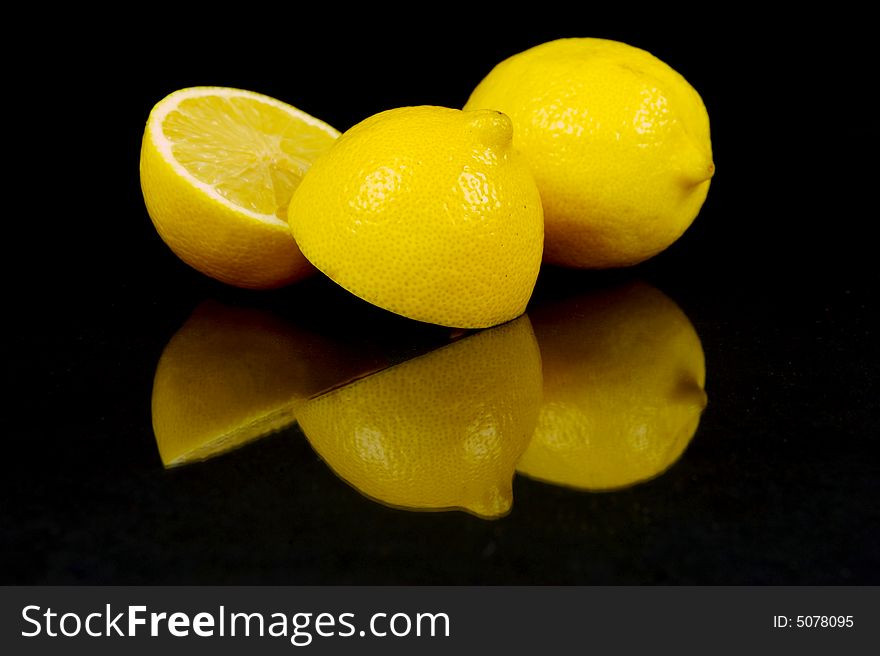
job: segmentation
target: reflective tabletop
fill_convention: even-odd
[[[812,31],[797,48],[754,30],[684,30],[569,21],[567,14],[543,31],[530,23],[491,37],[477,24],[471,40],[424,28],[380,38],[366,30],[331,57],[325,31],[299,35],[308,46],[292,57],[286,40],[254,35],[258,47],[203,54],[148,50],[123,30],[88,39],[78,30],[38,80],[54,101],[26,107],[33,124],[60,127],[28,173],[39,184],[24,218],[10,211],[7,223],[34,229],[28,237],[6,236],[5,462],[0,509],[2,584],[880,584],[880,469],[878,463],[880,288],[875,240],[878,133],[863,100],[867,44],[840,28],[838,43],[816,50]],[[411,321],[367,305],[320,275],[278,291],[256,292],[229,288],[188,268],[161,242],[145,211],[136,158],[149,108],[173,89],[204,83],[249,88],[295,104],[342,130],[389,107],[423,104],[461,107],[480,77],[502,58],[545,40],[580,33],[638,43],[670,63],[700,89],[710,115],[716,174],[699,218],[671,248],[635,268],[601,272],[544,267],[524,316],[492,329],[461,331]],[[370,65],[407,52],[398,71]],[[125,76],[107,66],[108,53],[129,68]],[[791,64],[797,52],[810,52],[810,67]]]

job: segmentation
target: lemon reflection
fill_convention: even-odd
[[[467,337],[442,348],[357,381],[308,401],[298,412],[298,422],[315,450],[340,477],[370,498],[392,506],[413,509],[461,509],[486,518],[503,516],[512,506],[512,480],[516,464],[535,430],[541,399],[541,358],[528,317],[524,316],[514,321]]]
[[[660,475],[680,457],[694,434],[706,403],[704,358],[699,338],[690,322],[676,304],[657,289],[641,282],[607,291],[596,292],[529,310],[543,358],[544,400],[534,438],[517,466],[518,472],[532,478],[577,489],[606,490],[628,486]]]
[[[165,347],[155,373],[152,397],[152,422],[161,460],[167,468],[216,456],[292,424],[297,410],[307,398],[360,373],[371,364],[353,351],[263,311],[226,306],[208,301],[199,306]]]

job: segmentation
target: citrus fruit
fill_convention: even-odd
[[[152,418],[155,437],[163,463],[169,467],[210,458],[282,429],[294,423],[296,410],[307,398],[360,373],[365,361],[356,353],[309,331],[260,310],[230,307],[207,301],[199,306],[166,346],[157,365],[152,392]]]
[[[466,112],[440,107],[423,106],[393,109],[374,115],[348,130],[310,170],[289,205],[289,220],[295,239],[310,262],[342,287],[372,304],[413,319],[460,328],[487,327],[513,319],[524,311],[540,268],[543,234],[542,211],[538,191],[526,166],[511,149],[512,128],[508,117],[493,111]]]
[[[570,267],[601,268],[632,265],[655,255],[673,243],[691,224],[704,202],[714,170],[708,116],[700,96],[680,74],[648,52],[619,42],[588,37],[551,41],[515,55],[498,64],[476,87],[464,108],[492,108],[506,113],[514,123],[514,147],[525,156],[540,190],[545,216],[545,261]]]
[[[425,510],[461,509],[481,517],[498,517],[508,512],[512,503],[512,481],[515,465],[532,436],[541,400],[541,359],[528,316],[461,339],[456,342],[309,400],[297,413],[299,424],[313,447],[337,475],[369,498],[396,507]]]
[[[650,285],[640,283],[546,304],[530,310],[544,365],[544,398],[535,435],[517,467],[518,472],[536,479],[578,489],[603,490],[625,487],[661,474],[679,458],[694,435],[706,402],[704,358],[700,341],[691,323],[674,302]]]
[[[213,87],[198,87],[179,90],[162,99],[151,111],[143,137],[140,165],[141,186],[148,212],[162,239],[181,259],[199,271],[228,284],[246,288],[271,288],[291,283],[314,271],[302,256],[288,231],[286,210],[291,196],[315,158],[328,149],[338,136],[337,130],[293,107],[266,96],[242,90]]]

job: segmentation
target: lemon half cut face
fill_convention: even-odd
[[[149,116],[141,149],[140,173],[143,195],[150,216],[160,236],[183,261],[203,273],[228,284],[246,288],[277,288],[305,277],[314,271],[296,246],[286,222],[287,210],[291,197],[315,159],[330,147],[339,134],[334,128],[285,103],[257,93],[221,87],[195,87],[176,91],[157,103]]]

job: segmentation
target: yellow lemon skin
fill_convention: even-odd
[[[534,437],[516,468],[518,472],[534,479],[582,490],[608,490],[626,487],[659,476],[679,458],[694,435],[706,403],[704,358],[700,340],[688,319],[672,300],[651,286],[639,283],[609,291],[597,292],[541,306],[530,311],[541,350],[544,367],[544,399]]]
[[[140,180],[147,210],[160,236],[178,257],[195,269],[222,282],[242,288],[277,288],[315,273],[291,237],[285,216],[289,199],[313,159],[329,147],[339,134],[336,130],[293,107],[269,97],[242,90],[217,87],[194,87],[174,92],[154,106],[146,125],[141,151]]]
[[[646,51],[619,42],[592,38],[559,39],[532,48],[502,61],[477,85],[464,109],[492,108],[504,112],[514,123],[514,147],[525,156],[540,189],[545,215],[545,262],[578,268],[606,268],[632,265],[656,255],[677,240],[696,217],[706,197],[714,171],[708,116],[700,96],[680,74]]]
[[[505,515],[512,506],[512,481],[516,463],[534,432],[541,400],[541,359],[528,317],[524,316],[512,322],[476,334],[308,401],[298,412],[298,423],[314,448],[336,474],[366,496],[387,505],[414,510],[460,509],[486,519]]]
[[[503,323],[522,314],[533,290],[540,265],[543,240],[542,207],[536,185],[524,162],[511,150],[512,127],[508,117],[493,111],[466,112],[440,107],[422,106],[393,109],[370,117],[348,130],[308,172],[289,205],[289,220],[294,237],[308,260],[336,283],[366,301],[409,318],[451,327],[480,328]]]
[[[320,336],[282,320],[265,311],[232,307],[209,301],[201,304],[168,343],[161,356],[155,373],[152,397],[152,424],[162,462],[168,467],[209,459],[293,424],[297,408],[309,397],[357,375],[363,359]]]

